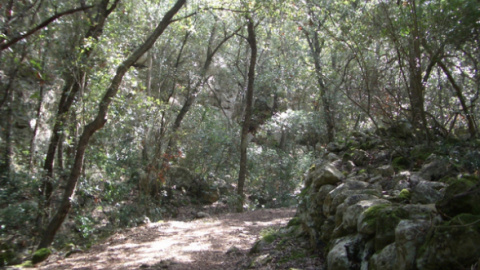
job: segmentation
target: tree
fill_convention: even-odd
[[[85,126],[76,149],[75,160],[70,173],[60,206],[48,225],[43,234],[38,249],[46,248],[51,245],[55,235],[68,214],[71,207],[71,199],[74,194],[78,179],[81,173],[85,151],[89,141],[93,134],[104,126],[107,121],[106,117],[110,103],[118,91],[123,78],[130,67],[144,54],[150,49],[172,21],[173,17],[181,8],[185,4],[186,0],[178,0],[175,4],[164,16],[156,28],[140,46],[127,58],[119,65],[109,87],[99,104],[98,112],[94,120]]]
[[[250,47],[250,62],[248,72],[248,80],[246,92],[246,100],[244,118],[242,125],[241,135],[240,152],[240,166],[238,180],[237,190],[237,194],[243,198],[244,194],[244,189],[245,181],[247,173],[247,156],[248,138],[248,134],[250,131],[250,124],[252,113],[253,95],[254,89],[256,58],[257,60],[257,42],[255,32],[255,25],[254,21],[252,17],[247,15],[247,29],[248,33],[247,40]],[[243,199],[240,201],[243,202]]]
[[[120,0],[116,0],[110,4],[110,0],[101,0],[95,7],[96,13],[91,16],[91,22],[84,38],[78,46],[83,52],[72,52],[73,55],[80,54],[80,60],[78,64],[71,69],[66,68],[64,75],[65,83],[63,87],[53,128],[51,137],[43,167],[45,173],[45,177],[42,184],[41,193],[45,202],[44,206],[45,210],[49,207],[53,189],[53,183],[54,161],[57,148],[62,142],[60,139],[62,131],[67,125],[67,119],[68,113],[76,98],[78,93],[85,88],[88,81],[87,75],[88,67],[88,60],[93,50],[92,46],[87,45],[84,43],[90,39],[97,40],[100,38],[107,18],[114,10],[117,6]]]
[[[312,0],[307,3],[307,12],[309,19],[309,26],[301,25],[300,27],[305,35],[305,37],[308,42],[311,56],[313,59],[316,80],[319,91],[319,99],[318,104],[321,104],[325,118],[327,129],[327,139],[329,143],[335,139],[335,113],[332,102],[333,103],[331,90],[327,88],[324,75],[324,65],[322,62],[321,57],[325,44],[325,40],[319,36],[319,32],[323,28],[326,21],[326,16],[320,17],[318,15],[314,10]],[[309,30],[303,27],[308,27]]]

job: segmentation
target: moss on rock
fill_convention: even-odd
[[[46,248],[42,248],[38,250],[33,254],[32,260],[31,260],[33,264],[36,264],[41,262],[47,259],[51,254],[52,253],[50,249]]]
[[[411,196],[411,194],[409,190],[407,189],[402,189],[400,192],[400,194],[398,196],[399,199],[406,201],[410,200]]]
[[[443,198],[435,204],[439,212],[449,217],[453,217],[462,213],[469,213],[475,215],[480,215],[480,181],[478,177],[470,176],[466,176],[456,179],[448,179],[446,183],[450,183],[446,190]]]
[[[391,205],[387,204],[381,204],[379,205],[375,205],[368,208],[365,212],[365,217],[364,222],[371,226],[375,226],[377,219],[378,216],[381,210],[385,209],[387,207]]]
[[[476,262],[480,256],[480,230],[480,215],[465,214],[465,213],[456,216],[450,220],[434,228],[430,233],[425,244],[421,247],[417,261],[417,269],[466,269]]]
[[[395,229],[399,222],[403,219],[407,219],[409,214],[406,210],[398,206],[390,206],[385,208],[378,211],[375,234],[375,250],[380,250],[389,244],[393,243],[395,240]]]

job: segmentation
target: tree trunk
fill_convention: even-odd
[[[44,164],[45,176],[42,184],[41,193],[45,202],[43,208],[48,207],[53,189],[53,167],[55,158],[56,148],[62,142],[59,142],[63,128],[65,128],[67,120],[67,115],[74,101],[77,94],[83,87],[84,80],[77,79],[86,77],[86,69],[82,67],[86,62],[91,54],[92,50],[90,49],[86,49],[82,57],[82,64],[80,64],[78,68],[74,68],[73,72],[65,74],[65,82],[59,104],[57,113]],[[92,23],[85,36],[85,40],[92,38],[96,40],[101,36],[106,19],[116,7],[119,0],[116,0],[109,9],[108,7],[110,0],[102,0],[96,8],[97,12],[95,18],[95,22]]]
[[[34,160],[36,144],[36,136],[39,128],[43,103],[43,97],[44,87],[40,85],[39,93],[39,97],[38,106],[36,112],[36,120],[32,136],[30,143],[29,154],[29,171],[32,172],[34,167]]]
[[[4,151],[0,165],[0,186],[4,187],[10,183],[11,177],[11,167],[13,151],[12,133],[13,123],[13,116],[11,107],[13,102],[12,94],[10,94],[6,103],[5,114],[5,132],[4,130],[5,137],[3,138],[5,142],[5,146]]]
[[[98,113],[94,120],[85,126],[76,149],[75,159],[65,189],[61,203],[56,213],[51,220],[44,232],[40,243],[38,249],[49,247],[53,241],[56,233],[62,224],[68,214],[71,207],[71,203],[77,183],[81,173],[84,156],[89,141],[92,135],[104,126],[107,121],[106,118],[109,106],[117,92],[125,74],[132,65],[145,53],[153,46],[156,41],[172,21],[173,16],[179,11],[181,7],[185,4],[186,0],[178,0],[175,4],[165,15],[157,27],[154,31],[139,48],[138,48],[124,61],[119,66],[109,88],[107,90],[99,104]]]
[[[247,170],[247,158],[248,136],[251,119],[252,111],[253,97],[255,74],[255,70],[257,54],[257,46],[253,19],[250,17],[247,26],[248,33],[248,37],[247,37],[251,52],[250,63],[248,73],[248,80],[246,98],[246,103],[244,119],[242,127],[241,135],[240,154],[240,165],[238,182],[237,189],[237,193],[242,199],[242,203],[243,205],[244,187],[246,178]]]
[[[429,138],[429,132],[427,127],[426,116],[424,106],[424,96],[425,88],[423,84],[421,59],[422,55],[420,46],[421,44],[421,40],[417,14],[416,2],[412,1],[411,13],[412,15],[412,35],[410,38],[409,58],[408,62],[409,66],[409,94],[411,110],[411,119],[413,126],[421,130],[423,130],[427,139]]]
[[[328,90],[323,78],[322,64],[321,62],[320,55],[322,51],[323,42],[321,43],[319,39],[318,33],[315,29],[313,32],[313,37],[308,36],[311,35],[305,30],[304,32],[306,36],[310,49],[311,54],[314,61],[315,73],[317,79],[319,90],[320,90],[319,95],[320,102],[317,102],[322,105],[323,112],[327,129],[327,138],[328,142],[334,141],[335,137],[335,113],[333,107],[331,103],[331,99],[328,95]]]

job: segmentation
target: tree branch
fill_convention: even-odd
[[[25,39],[26,38],[40,30],[44,28],[54,21],[63,16],[75,13],[81,11],[87,10],[93,7],[94,6],[88,6],[84,7],[81,7],[73,9],[72,9],[59,13],[56,14],[44,21],[40,24],[32,29],[28,31],[24,34],[13,38],[9,41],[5,43],[0,45],[0,51],[2,51],[12,46],[21,40]]]

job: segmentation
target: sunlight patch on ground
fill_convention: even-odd
[[[148,269],[163,269],[164,262],[168,269],[176,270],[207,269],[237,269],[237,263],[243,255],[229,255],[225,253],[231,246],[241,250],[241,254],[246,254],[255,241],[259,239],[260,232],[265,228],[285,225],[290,217],[294,215],[294,211],[280,210],[264,210],[237,214],[233,213],[213,218],[199,219],[191,221],[169,221],[158,223],[154,223],[126,230],[113,236],[103,244],[98,245],[85,253],[75,254],[65,259],[52,259],[43,266],[41,270],[62,270],[79,269],[98,270],[102,269],[109,270],[119,270],[140,269],[141,265],[156,266]],[[156,267],[160,264],[161,268]]]
[[[185,247],[184,246],[183,251],[200,251],[207,250],[209,249],[211,245],[207,243],[195,242],[196,243],[191,243]]]

